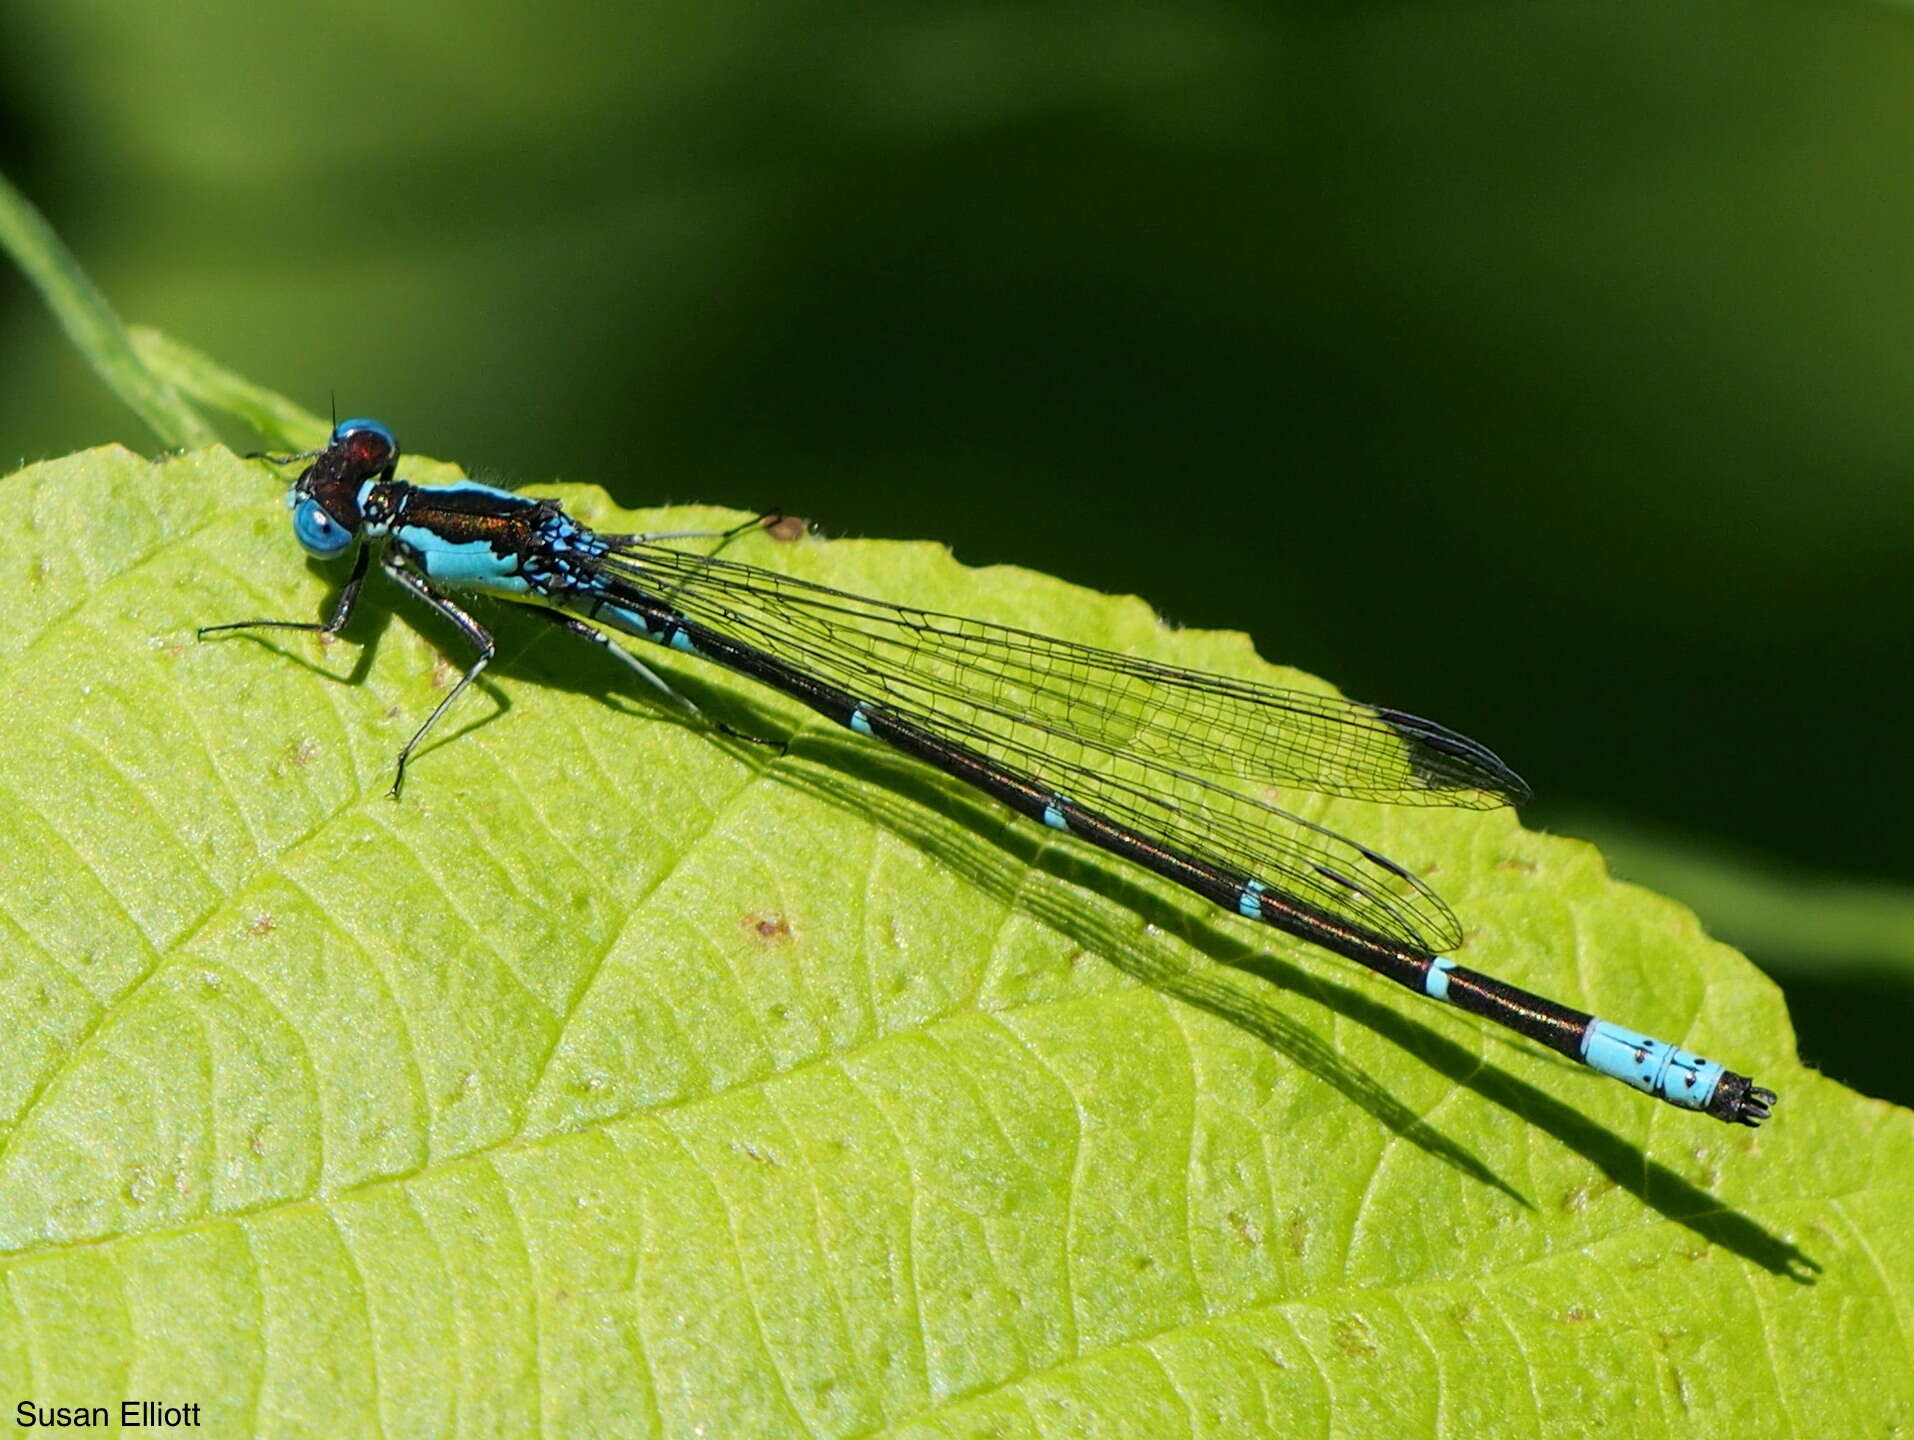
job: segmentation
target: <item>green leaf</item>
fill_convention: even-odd
[[[332,427],[328,422],[274,392],[234,373],[208,355],[150,326],[131,326],[126,337],[140,359],[157,376],[181,393],[241,420],[272,441],[294,450],[321,447]]]
[[[0,174],[0,251],[10,254],[37,289],[73,345],[98,376],[167,446],[206,445],[216,439],[214,432],[169,382],[155,375],[139,353],[115,312],[38,210]]]
[[[1470,964],[1716,1055],[1782,1092],[1778,1117],[1755,1133],[1676,1111],[1102,858],[686,656],[654,661],[717,719],[794,739],[787,754],[733,742],[650,705],[613,659],[513,613],[495,614],[502,661],[415,759],[403,805],[384,798],[395,750],[458,672],[438,626],[379,587],[341,642],[290,633],[194,643],[197,624],[322,614],[339,576],[298,558],[271,471],[212,450],[158,464],[100,449],[0,480],[1,936],[10,1042],[0,1054],[0,1364],[8,1396],[45,1405],[192,1400],[215,1435],[1867,1435],[1914,1425],[1914,1125],[1800,1068],[1778,991],[1671,902],[1609,880],[1592,848],[1523,831],[1511,815],[1294,801],[1434,879],[1465,921]],[[1241,675],[1281,678],[1237,635],[1170,631],[1144,607],[1017,570],[965,571],[936,546],[748,538],[738,557],[860,589]],[[709,510],[625,515],[580,486],[556,492],[588,522],[630,529],[711,521]]]
[[[1603,817],[1589,817],[1586,828],[1600,834],[1607,856],[1617,869],[1684,897],[1721,930],[1755,953],[1786,955],[1801,970],[1869,976],[1914,975],[1914,888],[1825,874],[1808,874],[1687,843],[1675,837]]]

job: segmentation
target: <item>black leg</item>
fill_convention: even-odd
[[[701,722],[726,735],[758,745],[775,747],[782,751],[789,749],[785,742],[752,735],[706,715],[696,704],[672,688],[667,681],[604,632],[564,613],[540,605],[525,605],[518,607],[537,614],[571,633],[604,647],[671,702]]]
[[[757,530],[768,530],[789,517],[780,509],[772,509],[760,513],[756,516],[714,536],[718,543],[710,553],[715,556],[734,539],[744,534]]]
[[[722,531],[693,531],[603,534],[599,537],[615,546],[654,543],[677,540],[713,540],[717,542],[710,554],[715,555],[733,540],[754,530],[765,529],[787,518],[781,510],[770,510]]]
[[[429,587],[425,581],[388,558],[381,564],[385,573],[455,625],[473,644],[478,652],[477,657],[450,692],[445,696],[399,752],[389,797],[396,801],[399,797],[409,757],[435,723],[494,658],[497,649],[492,636],[468,614]]]
[[[320,632],[328,635],[339,633],[348,622],[354,609],[367,572],[371,549],[362,543],[357,552],[352,570],[336,602],[331,616],[325,622],[300,622],[264,619],[199,627],[195,637],[201,639],[210,634],[245,629],[278,628]]]
[[[707,538],[717,541],[703,558],[711,559],[716,557],[736,538],[751,531],[764,529],[784,518],[781,511],[767,511],[723,531],[715,532],[686,532],[676,535],[633,537],[641,541],[676,538]],[[677,585],[661,593],[661,599],[673,604],[686,582],[682,581]]]

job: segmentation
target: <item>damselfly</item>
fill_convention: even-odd
[[[348,622],[375,553],[385,573],[464,632],[478,656],[400,751],[391,792],[397,798],[415,747],[496,654],[492,636],[444,592],[472,590],[518,603],[616,655],[668,698],[696,711],[651,670],[594,624],[717,663],[790,695],[859,735],[888,744],[994,797],[1023,815],[1132,861],[1232,911],[1355,961],[1408,988],[1508,1027],[1598,1071],[1673,1104],[1753,1127],[1769,1116],[1776,1094],[1719,1064],[1460,966],[1443,954],[1463,940],[1455,915],[1424,882],[1378,852],[1278,808],[1255,793],[1276,785],[1379,802],[1484,807],[1524,801],[1528,787],[1490,750],[1444,727],[1392,709],[1172,667],[1008,627],[874,600],[663,543],[689,536],[597,534],[545,501],[473,483],[424,488],[396,479],[399,445],[383,424],[358,418],[336,425],[326,449],[283,461],[310,460],[287,495],[296,539],[314,557],[355,559],[330,617],[322,622],[259,620],[207,627],[198,633],[272,627],[337,632]]]

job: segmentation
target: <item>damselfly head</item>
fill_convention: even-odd
[[[287,501],[292,508],[295,537],[304,549],[318,558],[333,558],[351,547],[361,524],[363,495],[371,484],[392,480],[400,449],[391,431],[378,421],[361,418],[337,423],[325,449],[317,453],[293,486]]]
[[[343,462],[361,467],[366,475],[377,473],[396,464],[400,452],[398,443],[390,429],[380,422],[364,417],[339,422],[335,427],[322,458],[336,456]]]

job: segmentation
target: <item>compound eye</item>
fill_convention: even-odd
[[[379,451],[393,458],[398,457],[399,449],[396,438],[388,427],[376,420],[365,418],[355,418],[339,422],[332,433],[328,448],[335,448],[350,440],[356,440],[359,448],[369,453]]]
[[[294,509],[293,524],[296,539],[308,553],[318,558],[333,558],[344,552],[353,542],[353,534],[335,520],[315,499],[306,498]]]

